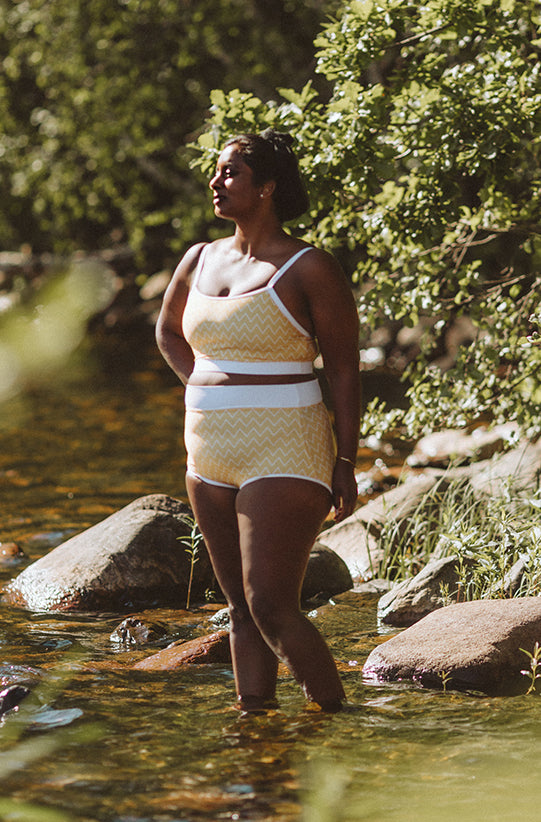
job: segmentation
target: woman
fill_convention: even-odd
[[[359,430],[358,316],[349,285],[333,257],[289,235],[282,224],[301,215],[309,206],[289,136],[268,130],[259,135],[240,135],[229,140],[220,155],[211,185],[215,215],[235,223],[233,236],[192,247],[181,260],[167,289],[157,326],[157,342],[166,361],[186,386],[185,438],[188,456],[187,487],[189,498],[230,611],[232,660],[240,709],[261,712],[275,699],[278,661],[285,662],[309,699],[328,711],[340,711],[345,695],[334,661],[319,632],[299,609],[300,590],[311,548],[333,503],[337,522],[352,514],[358,496],[354,472]],[[317,342],[324,364],[333,406],[336,448],[313,368]]]

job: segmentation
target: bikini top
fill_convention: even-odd
[[[309,248],[304,248],[295,254],[276,272],[265,286],[240,295],[226,296],[209,296],[199,291],[198,282],[204,265],[205,247],[200,257],[183,316],[182,326],[183,334],[195,354],[195,371],[222,371],[226,373],[259,374],[295,374],[312,372],[312,364],[318,352],[315,341],[286,308],[274,290],[274,286],[280,278]]]

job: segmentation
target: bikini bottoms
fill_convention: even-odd
[[[315,379],[307,382],[273,385],[208,386],[187,385],[185,396],[185,443],[187,454],[187,473],[211,484],[228,487],[238,488],[262,478],[275,477],[294,477],[314,481],[331,490],[332,475],[335,461],[335,444],[328,414],[322,401],[319,383]]]

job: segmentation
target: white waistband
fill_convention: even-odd
[[[274,408],[303,407],[318,404],[322,398],[321,390],[318,381],[314,379],[306,382],[287,384],[269,385],[209,386],[187,385],[185,392],[185,407],[190,410],[219,410],[237,408]]]
[[[235,361],[229,360],[215,360],[202,357],[196,357],[194,365],[194,373],[211,372],[218,372],[230,374],[269,375],[310,374],[313,372],[313,364],[309,361],[268,362],[270,361],[257,362]]]

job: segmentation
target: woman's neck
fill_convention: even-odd
[[[277,220],[273,225],[268,224],[257,226],[252,223],[248,226],[242,226],[237,224],[232,240],[232,246],[242,254],[255,257],[259,256],[263,252],[267,252],[271,249],[282,244],[289,236],[284,230]]]

